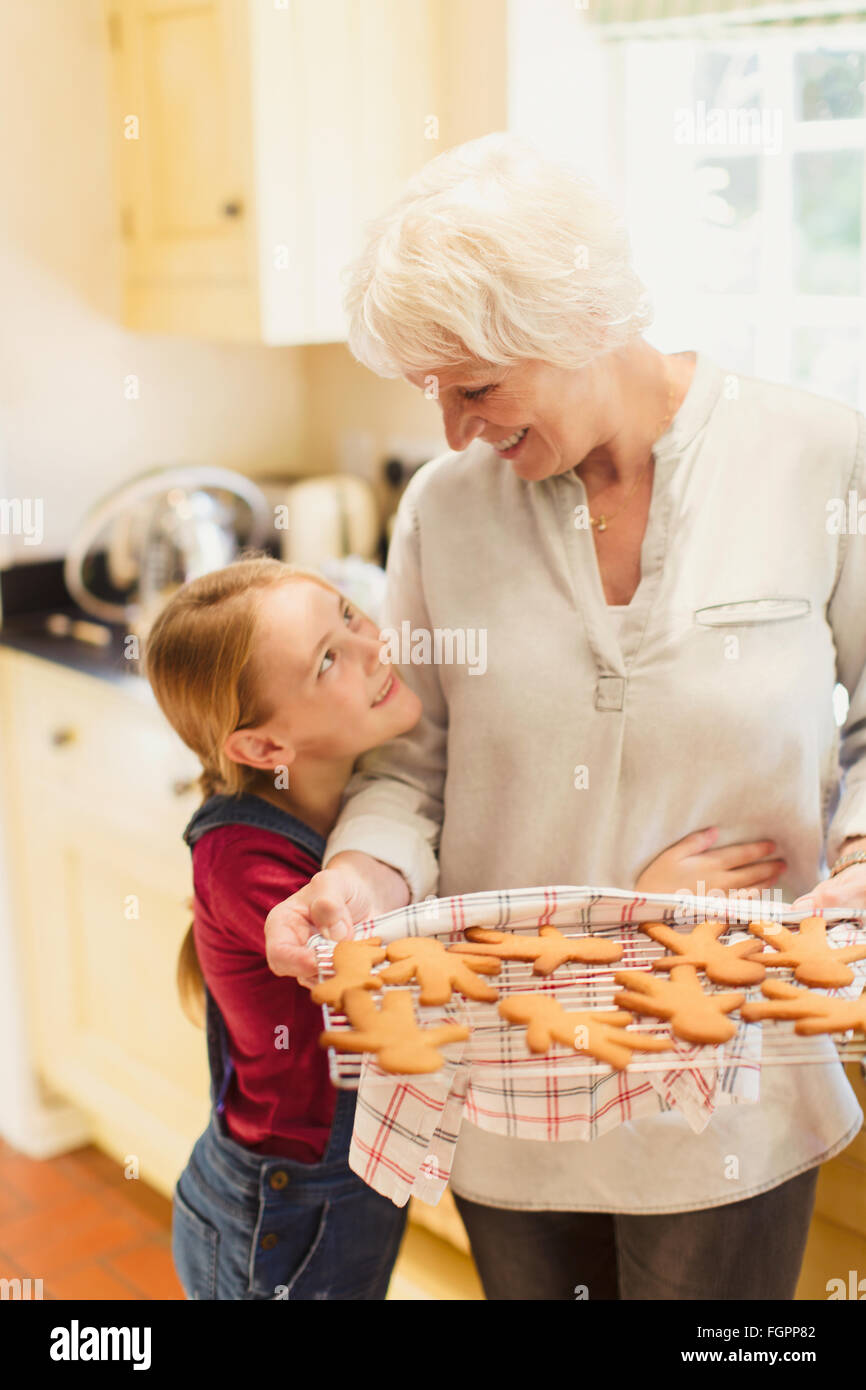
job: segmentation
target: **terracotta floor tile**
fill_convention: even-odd
[[[0,1178],[0,1222],[8,1218],[16,1217],[25,1214],[33,1208],[33,1204],[28,1200],[23,1199],[21,1195],[17,1190],[7,1186]]]
[[[91,1145],[67,1153],[56,1160],[60,1166],[78,1181],[85,1185],[101,1187],[119,1181],[126,1181],[123,1175],[123,1166],[113,1157]]]
[[[81,1194],[81,1187],[59,1169],[53,1160],[35,1160],[20,1154],[7,1155],[0,1162],[0,1179],[5,1187],[16,1193],[23,1202],[44,1207],[64,1202]]]
[[[24,1263],[36,1274],[44,1275],[95,1255],[110,1253],[141,1241],[141,1234],[136,1225],[105,1210],[98,1196],[85,1195],[63,1205],[0,1225],[0,1246],[20,1263]]]
[[[140,1301],[141,1295],[100,1263],[94,1261],[73,1267],[66,1271],[52,1275],[45,1283],[45,1292],[53,1298],[89,1301],[106,1301],[111,1300]]]
[[[5,1251],[0,1250],[0,1277],[7,1278],[20,1278],[33,1277],[32,1273],[28,1271]]]
[[[106,1266],[119,1274],[132,1285],[141,1290],[141,1297],[153,1300],[183,1300],[185,1296],[175,1272],[170,1249],[159,1245],[151,1245],[113,1256],[105,1261]]]
[[[163,1231],[170,1231],[172,1223],[172,1200],[157,1192],[142,1181],[125,1182],[125,1200],[134,1207],[139,1217],[145,1218]]]
[[[122,1166],[113,1159],[91,1146],[71,1153],[56,1161],[72,1179],[88,1191],[98,1191],[103,1198],[110,1193],[114,1201],[111,1208],[116,1214],[125,1216],[139,1225],[144,1233],[150,1234],[171,1229],[172,1213],[171,1200],[138,1179],[124,1178]]]
[[[20,1258],[20,1251],[37,1246],[41,1242],[54,1240],[58,1231],[65,1231],[73,1235],[101,1218],[104,1213],[97,1194],[78,1193],[74,1197],[57,1205],[50,1202],[0,1222],[0,1247],[16,1258]]]
[[[171,1258],[172,1201],[140,1180],[126,1180],[121,1164],[91,1145],[48,1160],[33,1160],[0,1139],[0,1277],[42,1279],[44,1299],[68,1298],[94,1301],[179,1300],[184,1298]]]
[[[38,1263],[40,1273],[45,1277],[67,1270],[78,1263],[123,1251],[140,1242],[140,1232],[128,1222],[118,1218],[107,1218],[97,1222],[84,1231],[72,1236],[58,1231],[58,1238],[50,1243],[43,1243],[36,1253],[28,1252],[29,1263],[35,1268]]]
[[[170,1237],[172,1217],[170,1204],[166,1207],[148,1211],[148,1203],[141,1191],[141,1183],[125,1183],[125,1189],[105,1188],[99,1192],[98,1197],[106,1216],[110,1215],[126,1220],[135,1227],[141,1237]],[[159,1196],[148,1189],[151,1196]]]

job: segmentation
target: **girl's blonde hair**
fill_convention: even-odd
[[[237,729],[264,723],[273,713],[261,701],[254,658],[258,602],[263,592],[301,577],[334,591],[334,586],[314,571],[293,567],[264,554],[252,553],[224,568],[189,581],[173,595],[155,619],[145,639],[143,668],[162,712],[183,741],[197,754],[203,767],[200,783],[204,801],[213,794],[241,796],[260,775],[256,769],[233,762],[222,749],[227,736]],[[192,1022],[204,1027],[205,989],[191,924],[180,949],[176,982],[183,1009]]]
[[[618,211],[591,180],[568,165],[545,157],[516,134],[492,133],[437,155],[420,169],[391,208],[370,225],[362,254],[344,271],[344,302],[349,324],[349,347],[356,359],[384,377],[465,365],[468,359],[500,366],[535,358],[565,368],[581,368],[598,355],[624,346],[648,327],[654,315],[648,293],[634,270],[628,236]]]

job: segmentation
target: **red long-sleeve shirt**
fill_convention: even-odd
[[[326,1052],[317,1045],[322,1028],[321,1010],[311,1002],[309,991],[292,978],[273,975],[266,961],[264,923],[270,908],[305,885],[321,867],[315,858],[278,833],[245,825],[229,825],[208,830],[193,847],[194,937],[202,972],[225,1021],[234,1071],[225,1099],[224,1116],[231,1138],[258,1153],[276,1154],[308,1163],[320,1160],[327,1146],[337,1094],[328,1077]],[[288,1048],[275,1045],[288,1029]]]

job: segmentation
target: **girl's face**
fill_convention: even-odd
[[[300,577],[262,592],[257,621],[256,659],[261,697],[272,715],[258,730],[303,758],[330,760],[351,759],[413,727],[421,715],[421,700],[403,682],[392,665],[379,659],[384,646],[375,624],[343,596],[314,582]]]

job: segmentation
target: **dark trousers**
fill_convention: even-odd
[[[572,1212],[518,1211],[485,1206],[455,1196],[487,1300],[744,1300],[792,1299],[799,1276],[813,1208],[818,1171],[817,1166],[757,1196],[703,1210],[663,1215],[619,1215]]]

